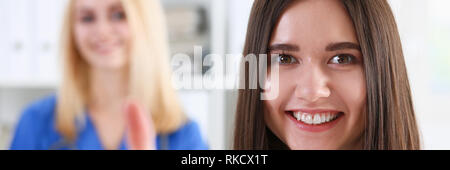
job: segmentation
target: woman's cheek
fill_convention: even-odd
[[[291,72],[283,70],[279,70],[279,71],[278,75],[274,75],[268,74],[268,78],[269,77],[266,81],[266,85],[269,85],[269,89],[264,91],[265,98],[269,98],[273,100],[270,100],[274,108],[277,112],[285,110],[282,107],[283,103],[286,104],[289,99],[294,92],[295,88],[295,80],[296,76],[291,73]],[[266,96],[271,95],[271,98]]]
[[[119,36],[119,40],[122,45],[122,48],[126,49],[125,52],[130,47],[131,37],[131,36],[128,24],[126,23],[117,23],[116,28],[116,30]]]
[[[92,44],[90,41],[89,37],[91,37],[90,32],[88,27],[76,23],[75,25],[74,32],[73,32],[76,45],[78,49],[82,54],[83,58],[84,57],[90,56],[90,44]],[[84,59],[88,60],[90,59],[86,58]]]
[[[280,104],[281,99],[279,91],[280,89],[279,84],[280,86],[279,81],[277,84],[274,80],[274,77],[277,76],[275,79],[280,79],[279,75],[274,75],[269,73],[267,79],[266,77],[265,83],[266,87],[264,87],[263,95],[266,100],[263,100],[264,106],[264,119],[268,127],[275,135],[279,136],[282,131],[280,126],[282,122],[281,121],[279,112],[281,103]],[[274,97],[270,95],[272,95],[274,91],[278,90],[278,95]]]
[[[365,104],[366,98],[366,86],[364,74],[362,68],[360,69],[356,69],[353,71],[334,75],[332,80],[334,88],[335,93],[341,101],[340,103],[344,105],[348,113],[349,122],[349,126],[352,126],[347,128],[351,129],[356,133],[356,131],[362,130],[364,120],[363,119],[364,115],[364,111],[363,109]],[[351,128],[355,126],[359,128]]]
[[[265,100],[264,103],[265,111],[264,113],[265,121],[268,126],[276,136],[278,136],[281,140],[286,142],[286,137],[288,129],[286,122],[288,120],[284,113],[285,106],[291,98],[295,88],[295,82],[290,78],[296,77],[285,71],[281,70],[277,76],[278,82],[273,81],[268,79],[265,84],[270,84],[270,90],[278,90],[278,96],[271,100]]]
[[[348,91],[345,93],[350,94],[348,100],[350,105],[355,112],[360,112],[364,105],[366,100],[366,88],[365,77],[361,68],[360,70],[356,71],[355,72],[353,78],[349,77],[350,80],[348,81],[349,83],[345,85],[350,87],[346,89]]]

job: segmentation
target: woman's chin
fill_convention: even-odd
[[[326,145],[319,145],[321,144],[317,145],[318,144],[312,145],[306,145],[302,144],[296,145],[298,144],[293,144],[293,146],[289,145],[289,148],[292,150],[337,150],[338,148],[339,147],[335,147]]]
[[[328,140],[324,139],[320,140],[303,140],[305,139],[295,140],[296,139],[287,142],[288,147],[292,150],[337,150],[341,147],[337,146],[337,143],[332,141],[333,140]]]
[[[125,64],[119,63],[115,63],[103,62],[105,63],[98,64],[94,66],[92,66],[96,69],[94,70],[109,71],[120,71],[124,69],[125,68]]]
[[[121,70],[125,68],[126,67],[126,63],[125,59],[122,58],[124,57],[108,56],[106,57],[98,57],[99,59],[101,58],[101,60],[98,60],[94,63],[90,63],[91,67],[93,67],[98,70],[110,71]]]

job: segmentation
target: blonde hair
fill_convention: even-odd
[[[121,0],[123,5],[132,34],[129,62],[129,96],[137,101],[150,111],[157,133],[169,133],[175,131],[186,121],[186,117],[183,112],[170,78],[171,72],[169,65],[169,55],[167,35],[163,10],[160,3],[156,0]],[[88,99],[88,87],[89,66],[82,58],[75,44],[73,32],[73,20],[74,0],[70,0],[66,13],[62,33],[62,55],[65,56],[62,82],[58,92],[56,124],[57,130],[67,139],[72,141],[76,139],[77,129],[77,120],[83,116]]]

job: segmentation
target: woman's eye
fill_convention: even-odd
[[[278,63],[281,65],[293,64],[298,63],[297,59],[294,57],[289,55],[281,54],[278,57]]]
[[[113,12],[112,17],[113,21],[114,20],[120,21],[125,19],[126,17],[124,12]]]
[[[84,16],[81,18],[82,22],[87,23],[93,22],[94,21],[94,17],[92,16]]]
[[[353,64],[355,61],[355,57],[353,55],[347,54],[340,54],[338,55],[337,55],[331,58],[331,61],[330,59],[329,64]]]

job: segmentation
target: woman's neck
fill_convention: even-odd
[[[89,86],[89,101],[88,106],[90,110],[96,112],[96,114],[107,113],[117,113],[121,111],[121,107],[127,96],[128,92],[128,77],[125,71],[117,70],[112,71],[110,70],[90,69]]]

